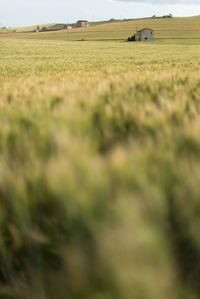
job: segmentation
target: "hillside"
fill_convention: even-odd
[[[70,30],[61,30],[53,32],[31,33],[10,33],[5,35],[8,37],[12,37],[16,38],[29,39],[64,40],[66,41],[93,40],[126,40],[128,36],[132,35],[136,30],[145,27],[150,27],[155,30],[157,42],[176,42],[180,43],[183,42],[185,43],[200,44],[200,17],[175,18],[166,18],[168,19],[159,18],[141,19],[124,21],[108,22],[97,24],[93,23],[89,28],[79,28]]]

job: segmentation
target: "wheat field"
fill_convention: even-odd
[[[136,43],[105,41],[93,41],[83,42],[52,39],[43,40],[41,34],[39,39],[26,38],[18,39],[19,35],[0,35],[1,62],[0,67],[0,256],[0,298],[5,299],[186,299],[200,299],[200,244],[199,240],[200,216],[200,117],[200,45],[186,44]]]

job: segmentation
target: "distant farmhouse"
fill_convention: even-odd
[[[155,37],[154,32],[154,30],[149,28],[144,28],[140,30],[138,30],[140,31],[136,30],[136,34],[135,34],[132,36],[128,38],[128,40],[129,42],[142,41],[144,42],[153,41]]]
[[[153,30],[149,28],[144,28],[136,32],[135,39],[137,41],[153,41],[154,39],[154,30]]]
[[[84,27],[89,27],[89,22],[85,20],[81,20],[77,21],[77,27],[86,28]]]

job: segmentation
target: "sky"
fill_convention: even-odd
[[[112,18],[134,18],[151,16],[155,14],[160,15],[172,13],[175,16],[183,16],[200,15],[200,0],[124,0],[0,0],[0,26],[19,26],[36,24],[55,23],[67,23],[73,22],[79,19],[86,19],[90,21],[97,20],[104,20]]]

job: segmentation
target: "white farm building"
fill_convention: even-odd
[[[142,29],[136,32],[136,41],[153,41],[154,39],[154,30],[153,30],[149,28],[145,28],[143,29]]]
[[[85,27],[89,27],[89,22],[86,20],[80,20],[78,21],[77,22],[77,27],[83,27],[81,28]]]

